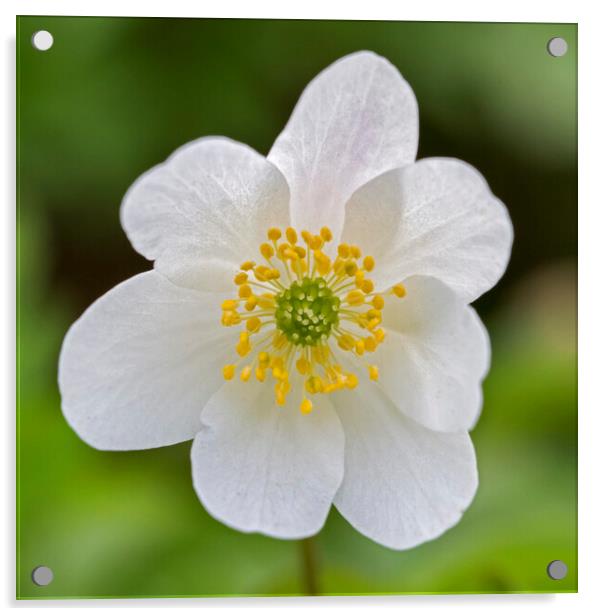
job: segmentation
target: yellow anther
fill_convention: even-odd
[[[324,226],[326,227],[322,227],[320,231],[320,235],[324,241],[325,242],[329,242],[333,239],[333,235],[331,231],[328,227]]]
[[[378,380],[379,376],[378,366],[374,365],[370,365],[368,368],[369,375],[371,380],[376,381]]]
[[[252,295],[247,299],[247,300],[245,304],[245,309],[248,311],[252,311],[257,306],[258,300],[256,296]]]
[[[280,363],[272,367],[272,373],[273,377],[280,381],[288,381],[289,374],[287,370]]]
[[[255,375],[256,377],[259,382],[264,382],[266,377],[266,372],[264,368],[260,366],[257,366],[255,370]]]
[[[361,288],[363,292],[368,294],[372,292],[374,289],[374,284],[372,280],[366,279],[361,283]]]
[[[244,342],[240,341],[236,346],[236,351],[240,357],[243,357],[247,355],[251,350],[251,346],[248,342]]]
[[[353,290],[348,293],[346,297],[346,301],[353,306],[358,306],[363,304],[365,299],[364,294],[361,290]]]
[[[322,237],[318,235],[312,237],[309,243],[310,248],[315,251],[315,250],[319,250],[323,247],[324,243],[324,241]]]
[[[306,358],[302,357],[301,357],[297,360],[296,365],[296,367],[299,373],[303,375],[307,374],[308,370],[309,372],[310,365]]]
[[[244,272],[240,272],[235,276],[234,281],[235,285],[240,285],[248,281],[248,274]]]
[[[295,246],[294,249],[297,254],[299,258],[303,259],[306,255],[307,254],[306,249],[301,246]]]
[[[371,303],[374,307],[375,308],[379,310],[383,310],[385,303],[384,298],[380,295],[375,295]]]
[[[393,292],[397,297],[402,298],[406,295],[406,290],[405,286],[401,283],[398,284],[394,286],[393,286],[392,290]]]
[[[268,353],[264,351],[259,353],[258,358],[259,362],[262,367],[268,367],[270,361],[270,357]]]
[[[273,257],[275,252],[273,247],[272,245],[267,243],[263,243],[260,247],[260,251],[263,257],[268,260],[272,258]]]
[[[354,276],[358,270],[357,265],[355,262],[351,261],[346,263],[344,267],[345,273],[349,276]]]
[[[308,393],[312,394],[316,394],[325,391],[325,386],[322,380],[319,376],[312,376],[305,381],[305,388]]]
[[[350,246],[350,251],[353,258],[358,259],[361,257],[361,251],[359,247],[355,245],[351,245],[353,246]]]
[[[351,254],[351,252],[350,247],[346,244],[340,244],[338,247],[337,251],[339,256],[343,259],[347,259]]]
[[[372,337],[371,336],[364,338],[365,346],[366,351],[370,352],[374,352],[376,350],[377,346],[376,340]]]
[[[376,341],[379,344],[383,342],[385,338],[385,332],[382,328],[378,328],[380,329],[375,330],[373,334]]]
[[[381,323],[381,319],[380,317],[371,318],[367,325],[368,330],[372,331],[373,330]]]
[[[299,259],[299,255],[298,254],[294,249],[290,248],[286,248],[284,251],[283,256],[288,259],[292,261],[295,261]]]
[[[252,292],[251,287],[247,284],[245,283],[239,287],[239,294],[238,292],[239,297],[245,299],[249,298],[252,294]]]
[[[236,300],[232,300],[231,299],[223,301],[221,306],[223,311],[234,311],[237,307],[239,302]]]
[[[301,233],[301,235],[304,241],[309,245],[313,236],[312,235],[309,231],[305,230],[304,229]]]
[[[269,279],[277,279],[281,277],[281,273],[278,269],[274,268],[270,270],[269,275]]]
[[[289,243],[294,245],[295,244],[296,244],[298,238],[297,233],[292,227],[288,227],[286,230],[286,237]]]
[[[251,366],[247,365],[241,370],[240,377],[241,381],[246,382],[248,381],[251,375]]]
[[[282,233],[280,229],[275,227],[273,227],[268,230],[267,236],[269,240],[276,241],[282,236]]]
[[[375,260],[371,255],[370,257],[369,255],[364,258],[363,262],[363,266],[365,270],[369,272],[373,270],[375,265]]]
[[[223,367],[223,376],[225,380],[232,380],[235,374],[235,372],[236,366],[232,364],[228,364]]]
[[[365,343],[363,339],[360,339],[356,341],[355,346],[355,350],[358,355],[363,355],[365,351]]]
[[[365,274],[364,270],[358,270],[355,274],[355,280],[356,286],[361,288],[361,286],[365,278]]]
[[[339,336],[337,340],[338,340],[338,344],[340,348],[347,351],[352,350],[355,346],[355,339],[351,336],[347,334],[342,334],[344,335]]]
[[[354,389],[358,384],[358,377],[353,373],[347,373],[346,376],[345,386],[349,389]]]
[[[259,265],[254,268],[254,273],[257,280],[262,282],[268,280],[271,270],[272,269],[264,265]]]
[[[239,324],[241,322],[241,318],[238,312],[234,311],[225,311],[222,316],[222,320],[221,321],[222,325],[227,326],[231,326]]]
[[[307,414],[311,413],[313,406],[312,402],[308,399],[304,398],[301,403],[300,406],[300,410],[302,414]]]
[[[260,319],[258,317],[254,316],[247,320],[246,327],[249,332],[253,332],[254,333],[260,330],[262,323]]]
[[[255,266],[255,262],[251,261],[246,261],[242,263],[240,267],[241,270],[247,271],[251,270]]]

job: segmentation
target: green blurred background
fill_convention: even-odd
[[[575,591],[576,582],[576,249],[577,245],[576,64],[577,29],[575,25],[283,21],[19,17],[18,22],[18,439],[18,597],[53,597],[290,594],[303,592],[298,543],[236,533],[208,516],[192,491],[188,443],[150,451],[114,453],[96,451],[78,439],[63,420],[56,382],[57,357],[65,330],[93,300],[122,280],[151,266],[131,248],[118,222],[120,200],[133,179],[184,143],[203,135],[227,135],[267,154],[308,80],[334,60],[357,49],[370,49],[391,59],[413,87],[420,106],[420,156],[454,156],[476,165],[511,212],[516,237],[510,268],[500,284],[476,303],[493,341],[493,365],[486,383],[483,416],[473,433],[481,476],[477,497],[459,525],[435,541],[406,552],[389,551],[358,534],[333,510],[317,540],[320,591],[328,593]],[[56,579],[49,587],[38,588],[29,579],[33,567],[42,564],[52,567]],[[51,51],[34,51],[29,38],[37,29],[49,29],[56,39]],[[570,574],[561,582],[547,579],[546,564],[555,558],[567,562]],[[562,35],[570,47],[566,56],[554,59],[546,51],[547,40]]]

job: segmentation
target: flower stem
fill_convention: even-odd
[[[300,541],[300,546],[301,564],[303,572],[303,577],[305,592],[308,595],[315,595],[319,594],[317,581],[318,575],[318,571],[316,555],[316,546],[313,538],[311,536]]]

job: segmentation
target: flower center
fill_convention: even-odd
[[[275,318],[276,326],[292,344],[304,346],[315,346],[321,342],[326,342],[332,331],[339,323],[339,310],[341,302],[340,298],[334,294],[324,278],[320,277],[314,278],[305,277],[300,281],[294,281],[288,289],[282,291],[275,299]]]
[[[342,244],[329,254],[325,246],[332,240],[332,232],[326,226],[317,234],[301,231],[304,246],[299,243],[297,231],[289,227],[283,236],[281,229],[270,228],[267,234],[268,242],[261,244],[259,251],[265,263],[245,261],[233,280],[238,289],[237,298],[222,302],[222,326],[243,326],[235,351],[241,359],[247,358],[240,370],[240,379],[246,382],[253,376],[262,383],[269,375],[273,378],[276,403],[283,405],[294,384],[302,391],[301,413],[310,413],[313,408],[312,396],[358,386],[358,378],[352,368],[364,362],[370,379],[378,380],[378,366],[363,361],[364,355],[373,353],[386,337],[381,325],[385,294],[405,297],[405,288],[401,283],[384,293],[375,292],[373,282],[366,275],[376,267],[372,256],[362,257],[359,247]],[[224,378],[229,381],[236,375],[238,364],[229,364],[223,367]]]

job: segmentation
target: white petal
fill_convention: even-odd
[[[466,304],[450,289],[436,279],[427,277],[412,277],[404,282],[408,294],[403,298],[392,297],[387,300],[383,314],[383,324],[387,337],[375,355],[374,361],[379,367],[379,384],[398,408],[413,419],[431,429],[450,432],[470,430],[477,421],[482,405],[481,383],[489,369],[490,347],[487,333],[474,309]]]
[[[155,167],[140,177],[127,192],[121,208],[122,225],[135,249],[148,259],[155,260],[155,267],[173,281],[184,286],[213,290],[229,289],[233,272],[242,261],[258,257],[258,243],[265,241],[269,226],[285,226],[289,224],[288,201],[288,187],[281,173],[262,156],[247,146],[224,138],[211,137],[197,140],[178,149],[166,162]]]
[[[418,141],[418,113],[416,100],[410,87],[394,66],[385,59],[370,52],[363,51],[344,57],[321,72],[305,89],[286,127],[276,141],[268,157],[284,173],[291,190],[291,215],[294,226],[316,231],[323,225],[331,227],[337,239],[341,231],[344,218],[344,204],[358,187],[387,170],[405,165],[415,160]]]
[[[118,450],[142,449],[168,445],[193,438],[200,428],[200,413],[207,400],[222,383],[221,367],[229,353],[234,355],[235,333],[220,326],[220,296],[176,287],[156,272],[152,271],[134,277],[122,283],[97,300],[71,327],[64,340],[59,362],[59,384],[64,415],[71,426],[85,442],[99,449]]]
[[[335,498],[335,506],[356,529],[378,543],[394,549],[407,549],[435,538],[457,523],[472,500],[478,484],[476,461],[473,446],[467,433],[449,434],[430,431],[398,412],[377,388],[362,382],[354,391],[337,393],[335,403],[345,434],[345,472],[343,482]]]
[[[323,526],[335,493],[342,479],[344,447],[342,428],[334,410],[326,397],[316,401],[314,411],[309,415],[302,415],[296,406],[287,403],[285,407],[275,406],[272,387],[266,384],[230,382],[226,384],[211,398],[202,414],[203,428],[194,441],[192,452],[193,482],[200,499],[209,512],[220,521],[242,532],[259,532],[279,538],[299,538],[315,534]]]
[[[348,203],[343,240],[365,247],[366,252],[373,252],[377,263],[373,278],[380,289],[386,288],[412,275],[430,275],[440,279],[460,293],[466,301],[471,302],[495,285],[504,272],[509,259],[513,235],[512,226],[506,208],[491,192],[485,180],[473,167],[459,160],[440,158],[427,158],[407,167],[384,174],[357,191]]]

